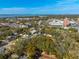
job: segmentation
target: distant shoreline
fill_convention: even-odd
[[[0,14],[0,18],[10,17],[14,17],[23,16],[79,16],[79,14]]]

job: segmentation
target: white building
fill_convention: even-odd
[[[35,34],[37,31],[36,30],[32,30],[31,32],[30,30],[31,34]]]
[[[74,27],[78,25],[75,21],[70,21],[70,26],[73,26]]]
[[[48,25],[57,26],[63,26],[63,21],[62,20],[54,19],[48,23],[50,24]]]

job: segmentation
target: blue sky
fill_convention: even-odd
[[[79,0],[0,0],[0,14],[79,14]]]

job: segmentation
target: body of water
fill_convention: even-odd
[[[0,18],[8,17],[12,17],[23,16],[45,16],[47,15],[43,15],[35,14],[0,14]]]

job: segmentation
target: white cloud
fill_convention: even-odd
[[[28,11],[26,8],[18,8],[14,7],[12,8],[1,8],[0,10],[0,14],[20,14],[25,12]]]
[[[2,10],[16,10],[14,11],[22,10],[26,10],[26,8],[2,8]]]

